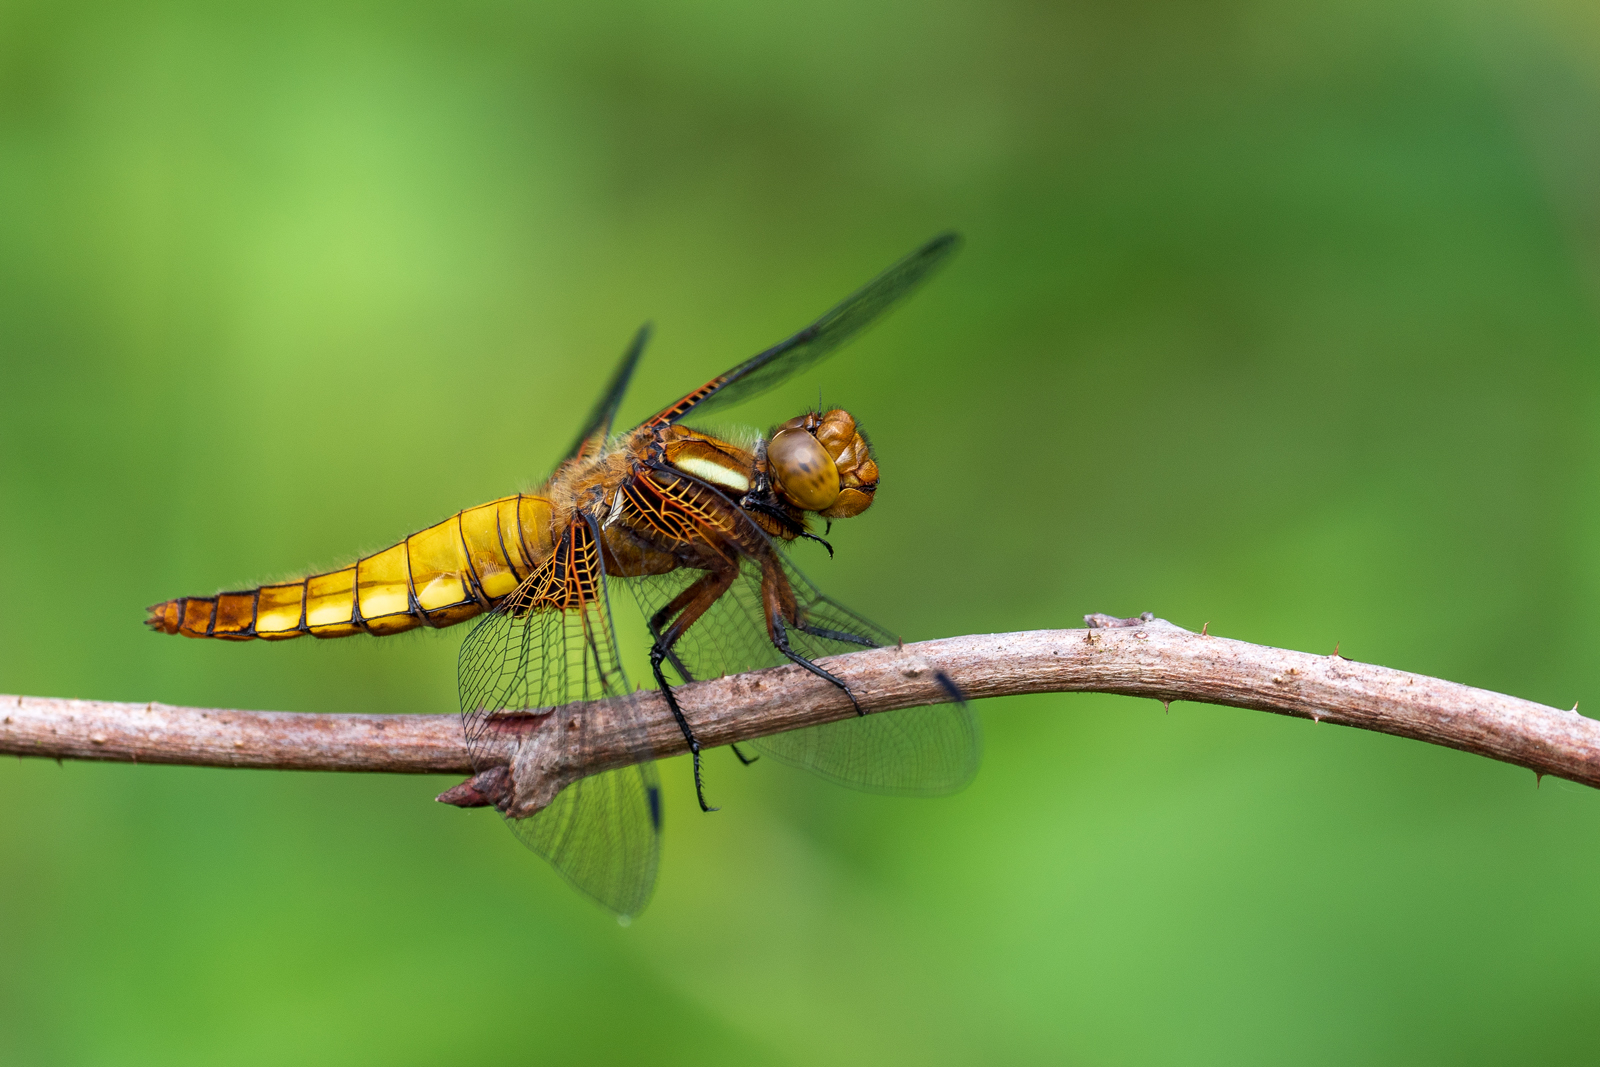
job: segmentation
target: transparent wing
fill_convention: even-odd
[[[750,745],[780,761],[805,768],[836,783],[872,792],[900,795],[941,795],[960,790],[975,774],[981,752],[976,716],[964,701],[871,714],[757,739]],[[739,580],[680,640],[674,650],[692,679],[714,678],[789,662],[768,638],[761,602],[759,565],[746,560]],[[793,630],[788,633],[792,649],[811,659],[895,643],[894,636],[824,595],[784,557],[784,566],[799,604],[802,623],[857,639],[847,640]],[[649,579],[615,579],[633,592],[647,619],[703,573],[682,570]],[[693,705],[685,705],[685,713],[693,720]]]
[[[630,917],[639,914],[650,900],[656,880],[660,851],[660,782],[655,763],[649,762],[603,772],[580,780],[561,792],[548,808],[527,819],[506,819],[508,826],[526,846],[552,863],[571,883],[616,914]]]
[[[462,645],[458,676],[468,751],[477,770],[489,770],[504,738],[538,729],[542,709],[571,702],[621,696],[630,690],[617,658],[609,613],[604,594],[566,612],[552,609],[537,597],[533,577],[477,623]],[[650,899],[659,863],[661,814],[659,780],[654,763],[643,762],[580,779],[560,792],[548,807],[525,819],[506,818],[509,826],[525,845],[551,862],[575,886],[620,916],[636,915]],[[565,743],[581,746],[597,742],[594,716],[587,716],[562,734]],[[613,705],[616,715],[626,714],[626,704]]]
[[[700,413],[746,400],[825,358],[922,283],[959,248],[960,238],[952,232],[940,235],[894,265],[799,333],[741,363],[654,416],[651,422],[676,422],[692,410]]]

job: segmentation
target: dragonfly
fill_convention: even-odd
[[[347,566],[289,582],[165,601],[148,609],[147,626],[163,634],[236,641],[393,634],[421,627],[443,628],[480,616],[459,650],[458,683],[465,740],[477,776],[451,792],[462,806],[496,806],[517,836],[579,889],[622,918],[637,915],[652,896],[660,858],[663,808],[660,781],[617,649],[611,602],[625,595],[641,607],[648,630],[650,672],[690,751],[696,799],[709,812],[695,709],[677,691],[690,682],[791,662],[838,688],[858,715],[748,741],[753,750],[859,790],[900,795],[939,795],[957,791],[975,775],[979,757],[978,722],[954,682],[940,675],[949,703],[864,715],[849,686],[817,661],[829,655],[897,643],[894,635],[822,593],[790,560],[791,547],[818,541],[832,558],[831,523],[863,514],[874,501],[881,475],[873,448],[853,416],[841,408],[811,409],[745,441],[715,436],[685,423],[755,397],[818,363],[922,284],[960,245],[956,234],[942,234],[908,255],[803,330],[711,379],[626,432],[613,433],[612,425],[651,332],[639,330],[570,449],[541,488],[469,508]],[[565,722],[560,741],[578,753],[620,736],[641,738],[630,763],[566,783],[552,796],[509,780],[505,741],[539,720],[539,710],[567,706],[590,709]],[[734,744],[732,753],[744,764],[755,761]]]

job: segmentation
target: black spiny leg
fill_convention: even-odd
[[[880,647],[877,643],[867,638],[851,633],[812,626],[802,623],[795,627],[805,633],[845,643],[855,644],[867,648],[873,648]]]
[[[786,657],[815,675],[832,683],[845,693],[860,717],[866,714],[859,704],[849,687],[839,678],[793,650],[788,643],[788,627],[781,617],[772,618],[773,629],[773,645]]]
[[[652,651],[652,657],[658,648],[666,662],[670,662],[685,684],[695,680],[670,646],[664,646],[660,628],[673,605],[669,605],[647,620],[647,625],[655,644]],[[696,760],[697,774],[697,792],[699,787],[698,767],[699,747],[681,714],[676,711],[675,698],[668,696],[669,704],[673,707]],[[746,756],[734,742],[730,747],[743,765],[748,766],[757,761],[760,757]],[[664,695],[668,692],[665,682],[657,670],[657,681],[662,685]],[[703,810],[718,810],[706,808],[702,794],[701,801]]]
[[[691,752],[697,799],[704,813],[719,810],[708,805],[704,796],[701,768],[701,746],[684,716],[671,687],[665,678],[660,664],[671,655],[670,649],[662,647],[659,641],[652,646],[650,656],[652,669],[659,688],[683,734]]]
[[[869,648],[879,647],[877,643],[859,635],[809,625],[801,623],[796,628],[808,634],[841,642],[855,644]],[[952,703],[964,706],[968,703],[964,691],[943,671],[935,671],[935,680],[949,697]]]
[[[723,571],[711,571],[693,583],[647,621],[654,641],[650,655],[654,676],[690,748],[698,801],[704,812],[718,810],[709,806],[704,798],[700,743],[694,735],[662,670],[662,663],[670,661],[685,683],[692,681],[692,677],[673,651],[673,647],[693,623],[731,587],[739,572],[736,565]],[[675,615],[676,619],[663,629],[664,623]]]
[[[685,598],[681,596],[647,619],[647,626],[656,647],[660,648],[665,660],[671,664],[680,677],[680,684],[687,684],[696,681],[674,651],[671,643],[666,642],[663,638],[661,630],[669,616],[681,608],[679,601]]]

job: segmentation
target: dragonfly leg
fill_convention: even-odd
[[[663,662],[671,662],[685,682],[694,680],[673,651],[673,647],[695,621],[731,587],[740,572],[735,565],[723,569],[709,572],[697,580],[648,620],[654,641],[650,655],[653,672],[659,687],[689,745],[692,756],[697,797],[703,811],[717,810],[707,804],[704,796],[701,766],[701,746],[688,723],[662,669]],[[673,622],[662,628],[670,617]]]
[[[800,624],[796,628],[807,634],[837,641],[859,645],[868,648],[880,647],[876,642],[862,636],[842,631],[837,631],[805,624]]]
[[[653,672],[659,688],[688,744],[692,757],[693,773],[698,801],[703,812],[719,810],[708,805],[704,796],[701,762],[701,746],[688,723],[670,686],[664,677],[661,666],[668,652],[658,644],[652,647],[650,658]]]
[[[662,635],[662,629],[666,624],[666,620],[681,610],[695,588],[692,586],[647,620],[647,625],[655,646],[661,647],[666,660],[672,664],[684,684],[696,681],[677,655],[672,645],[665,642]]]
[[[857,644],[868,648],[879,647],[877,643],[859,635],[802,624],[795,627],[808,634],[841,642]],[[948,696],[953,703],[964,705],[968,702],[964,692],[944,671],[936,671],[935,680]]]
[[[859,716],[866,715],[855,696],[846,683],[794,650],[789,644],[788,632],[791,627],[822,636],[827,636],[852,643],[863,643],[872,648],[875,644],[854,636],[807,628],[799,619],[799,612],[792,588],[779,567],[775,556],[762,560],[762,599],[771,641],[776,649],[787,658],[815,675],[832,683],[844,692]]]
[[[686,599],[682,594],[674,602],[670,603],[648,619],[647,624],[653,639],[658,646],[662,643],[661,628],[672,612],[681,608],[677,601]],[[667,661],[671,663],[685,683],[695,681],[673,649],[663,648]],[[759,757],[745,755],[736,744],[731,744],[733,752],[743,765],[748,766],[757,761]]]
[[[774,646],[785,656],[811,673],[832,683],[844,692],[859,716],[866,715],[853,693],[844,681],[795,651],[789,646],[787,633],[788,627],[780,616],[772,620]]]

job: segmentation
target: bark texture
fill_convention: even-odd
[[[1254,709],[1384,732],[1481,755],[1591,786],[1600,786],[1600,721],[1506,695],[1374,665],[1192,633],[1154,618],[1125,620],[1090,615],[1091,628],[957,637],[832,657],[820,663],[847,682],[867,713],[939,703],[949,699],[937,676],[942,670],[972,698],[1051,692],[1090,691]],[[237,767],[412,773],[471,773],[457,715],[324,715],[192,708],[0,695],[0,753],[43,757]],[[795,665],[682,686],[679,699],[704,746],[711,747],[843,718],[855,713],[837,689]],[[683,737],[659,693],[642,690],[629,697],[646,726],[648,748],[659,758],[686,751]],[[625,763],[632,745],[620,742],[588,753],[585,773]],[[529,717],[528,730],[557,729],[579,710],[573,706]]]

